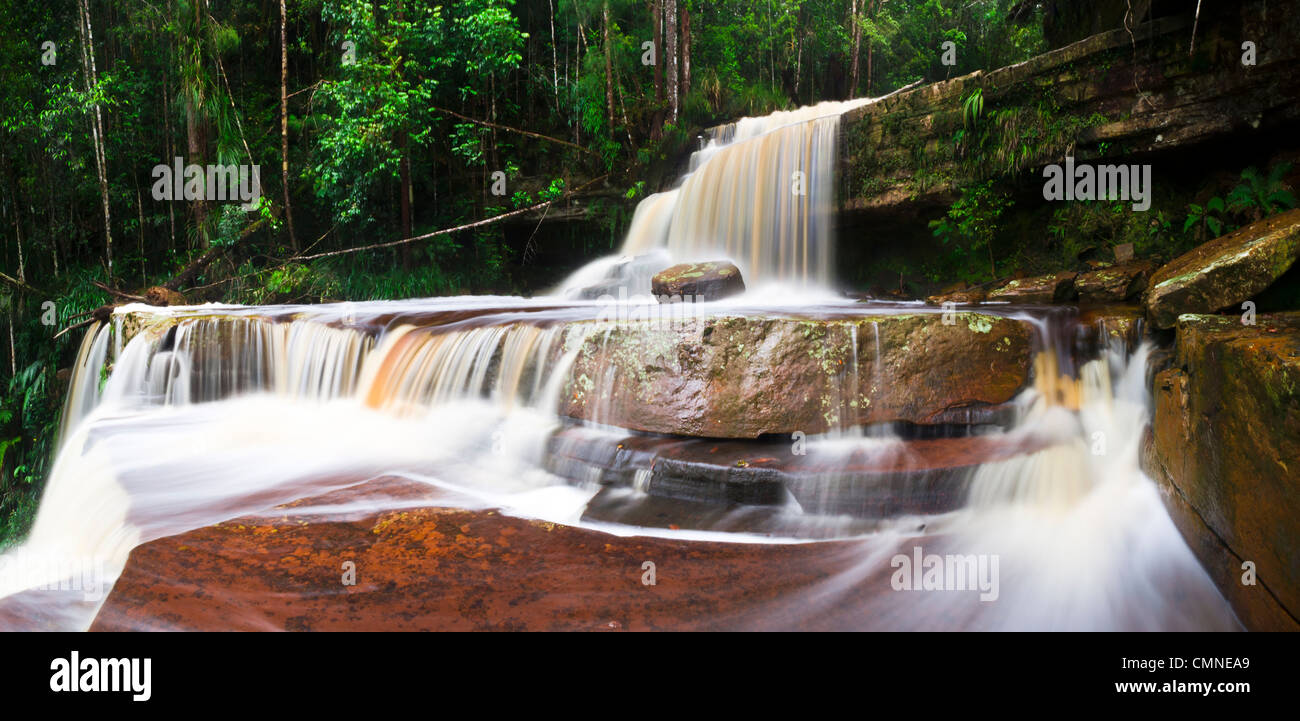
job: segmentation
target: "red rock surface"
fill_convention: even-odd
[[[863,543],[760,544],[720,543],[644,537],[620,537],[591,530],[506,516],[498,512],[430,506],[324,521],[288,508],[280,519],[243,518],[138,546],[96,619],[91,630],[513,630],[816,629],[886,627],[900,620],[883,609],[870,612],[875,600],[891,596],[888,568],[862,575],[822,604],[808,604],[809,592],[861,559]],[[404,482],[382,481],[383,490],[413,495],[425,492]],[[357,584],[342,585],[343,561],[356,563]],[[643,562],[656,564],[656,585],[642,584]]]

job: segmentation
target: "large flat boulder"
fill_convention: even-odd
[[[753,438],[765,434],[820,433],[837,428],[897,421],[927,424],[951,417],[950,410],[1006,403],[1029,382],[1032,359],[1031,327],[1025,322],[976,312],[884,315],[826,319],[721,316],[692,319],[669,326],[653,323],[608,323],[587,333],[567,378],[561,412],[571,417],[646,432],[718,438]]]
[[[1046,304],[1068,302],[1076,296],[1075,287],[1076,273],[1067,271],[1039,276],[1013,280],[989,292],[988,299],[992,301],[1002,301],[1016,303]]]
[[[1176,353],[1172,367],[1160,372],[1155,379],[1155,414],[1144,457],[1146,470],[1162,484],[1172,517],[1247,628],[1300,630],[1300,462],[1300,312],[1259,316],[1256,325],[1243,325],[1237,317],[1185,315],[1178,319]],[[1256,585],[1242,583],[1245,562],[1255,564]]]
[[[1209,313],[1238,305],[1264,290],[1289,269],[1300,254],[1300,208],[1264,219],[1204,244],[1175,259],[1157,271],[1150,280],[1146,303],[1150,317],[1159,328],[1172,328],[1183,313]]]
[[[1149,260],[1142,260],[1095,270],[1080,274],[1075,281],[1079,302],[1087,304],[1097,304],[1120,303],[1137,297],[1146,289],[1149,277],[1155,269],[1155,263]]]

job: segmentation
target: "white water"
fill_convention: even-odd
[[[437,314],[502,306],[474,320],[430,327],[396,322],[377,332],[336,325],[344,308],[324,305],[286,322],[244,310],[201,311],[176,323],[174,333],[139,334],[121,349],[99,403],[84,418],[68,417],[72,430],[58,455],[31,536],[0,559],[0,598],[8,596],[50,628],[86,628],[101,602],[63,593],[56,605],[30,590],[60,580],[37,564],[18,564],[22,557],[99,563],[110,585],[138,544],[243,515],[271,513],[276,505],[386,475],[416,479],[450,491],[447,504],[508,509],[510,513],[602,530],[690,538],[718,538],[717,533],[632,528],[581,520],[596,487],[573,484],[547,470],[546,441],[562,424],[555,411],[567,365],[596,324],[573,322],[593,316],[596,304],[539,312],[533,302],[469,299],[422,308],[417,302],[352,305],[347,311],[364,319],[420,309]],[[1235,628],[1235,619],[1171,523],[1153,485],[1138,469],[1138,440],[1146,420],[1145,347],[1129,359],[1117,349],[1079,369],[1076,408],[1057,404],[1046,374],[1018,400],[1023,416],[1006,440],[1032,439],[1037,450],[977,467],[965,509],[933,516],[900,516],[865,527],[791,502],[767,527],[775,536],[722,535],[734,541],[778,543],[859,534],[861,549],[834,579],[788,599],[811,618],[817,608],[866,591],[899,616],[895,628],[936,615],[961,618],[958,628]],[[993,604],[963,593],[907,594],[879,586],[894,552],[914,543],[933,553],[996,554],[1001,560],[1001,594]],[[810,440],[809,454],[824,462],[841,454],[907,454],[907,442],[894,438],[842,433]],[[94,353],[86,352],[72,382],[75,389],[100,376]],[[355,502],[348,512],[387,510],[410,502],[383,498]],[[103,329],[82,347],[116,347]],[[294,514],[337,514],[340,508],[296,508]],[[883,382],[853,377],[845,383]]]
[[[276,505],[384,476],[411,478],[449,491],[439,503],[508,509],[511,513],[615,533],[776,544],[849,536],[839,572],[825,582],[774,602],[774,611],[806,620],[849,599],[866,598],[880,611],[847,624],[854,628],[1235,629],[1236,620],[1171,523],[1153,483],[1138,468],[1138,442],[1147,418],[1144,350],[1129,358],[1118,348],[1062,380],[1052,342],[1039,360],[1037,385],[1018,400],[1023,417],[1004,437],[1034,450],[981,465],[971,475],[966,507],[938,515],[898,515],[870,525],[828,514],[837,474],[824,475],[826,498],[787,502],[764,529],[770,536],[637,528],[581,518],[597,488],[563,479],[547,461],[547,441],[563,423],[556,413],[568,367],[610,304],[510,298],[464,298],[272,308],[119,309],[112,325],[86,335],[74,369],[61,443],[32,532],[24,544],[0,556],[0,626],[86,628],[104,599],[35,589],[64,579],[64,567],[91,561],[111,586],[134,546],[243,515],[273,513]],[[601,283],[644,294],[651,275],[672,262],[732,258],[752,287],[775,280],[795,289],[792,299],[768,292],[689,309],[693,315],[800,311],[843,315],[900,312],[899,307],[810,302],[828,287],[835,137],[840,113],[866,100],[741,121],[718,132],[691,160],[691,172],[678,189],[649,197],[638,208],[621,256],[595,262],[561,286],[569,292]],[[891,557],[916,545],[931,553],[992,554],[1001,560],[999,600],[988,604],[970,593],[897,593],[888,586]],[[905,440],[852,428],[809,441],[809,455],[831,465],[854,458],[910,458]],[[371,498],[348,505],[293,509],[296,515],[328,517],[402,507],[410,500]],[[140,333],[123,345],[124,318],[142,310],[159,316],[172,331]],[[860,378],[852,368],[845,375],[844,397],[891,382],[887,377]],[[807,196],[791,193],[794,172],[804,173]],[[633,504],[645,493],[634,485],[625,494]],[[101,372],[111,363],[112,373],[100,392]],[[1048,323],[1028,316],[1046,337]],[[855,343],[879,345],[878,335]]]
[[[649,293],[652,275],[676,263],[729,259],[737,264],[750,287],[775,283],[810,289],[829,287],[833,249],[832,224],[836,201],[835,170],[840,115],[875,100],[860,99],[842,102],[828,102],[741,121],[712,130],[705,146],[691,155],[688,171],[677,188],[647,197],[639,203],[620,253],[584,266],[558,287],[561,294],[573,297],[594,285],[612,296],[618,286],[629,296]]]

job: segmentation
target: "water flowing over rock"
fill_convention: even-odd
[[[696,301],[709,301],[716,300],[744,292],[745,286],[740,270],[732,263],[724,261],[680,264],[664,270],[655,275],[652,281],[652,292],[657,298],[690,297]]]
[[[937,313],[867,316],[840,321],[783,317],[714,317],[665,327],[653,323],[612,325],[587,335],[563,394],[564,413],[570,417],[649,432],[723,438],[753,438],[764,434],[819,433],[858,425],[899,421],[925,424],[950,409],[1005,403],[1027,384],[1031,365],[1031,332],[1027,323],[1007,318],[966,312],[946,315]]]
[[[1266,289],[1289,269],[1300,254],[1300,208],[1264,219],[1204,244],[1175,259],[1157,271],[1151,278],[1146,304],[1153,322],[1160,328],[1172,328],[1183,313],[1209,313],[1237,305]]]
[[[869,104],[874,100],[865,98],[841,102],[829,102],[747,119],[710,129],[703,147],[691,155],[689,170],[677,188],[648,196],[638,205],[618,258],[597,260],[573,274],[559,288],[569,297],[595,297],[625,287],[628,296],[649,292],[651,277],[663,264],[647,272],[647,265],[636,258],[665,249],[672,262],[699,262],[728,257],[752,284],[778,282],[805,287],[830,286],[834,219],[837,197],[835,178],[840,117],[845,111]]]
[[[1172,367],[1160,372],[1155,379],[1155,418],[1144,452],[1145,466],[1164,486],[1167,505],[1191,546],[1249,629],[1300,630],[1300,447],[1300,312],[1259,316],[1255,325],[1243,325],[1237,317],[1185,315],[1178,319],[1176,356]],[[1255,584],[1243,583],[1246,561],[1254,565]]]

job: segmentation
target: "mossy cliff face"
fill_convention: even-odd
[[[965,184],[1038,169],[1072,154],[1081,161],[1119,162],[1127,157],[1184,148],[1233,133],[1248,135],[1300,120],[1300,106],[1289,100],[1300,94],[1300,74],[1293,72],[1299,51],[1300,20],[1295,13],[1267,11],[1263,1],[1254,0],[1203,10],[1193,55],[1187,52],[1193,28],[1190,14],[1159,18],[1128,31],[1121,29],[1101,33],[1013,66],[963,76],[913,89],[845,114],[841,128],[841,207],[848,211],[903,211],[948,204]],[[1246,38],[1257,44],[1256,65],[1243,67],[1241,43]]]
[[[588,334],[570,372],[560,410],[570,417],[647,432],[720,438],[752,438],[763,434],[820,433],[836,428],[893,421],[936,423],[948,410],[1008,402],[1029,380],[1031,364],[1031,330],[1023,321],[973,313],[940,313],[827,319],[724,317],[697,319],[668,328],[645,323],[611,324]]]
[[[1300,456],[1300,312],[1259,316],[1255,325],[1243,325],[1238,317],[1187,315],[1179,317],[1174,366],[1157,374],[1154,386],[1155,416],[1144,454],[1145,469],[1161,483],[1172,517],[1247,628],[1300,630]],[[1256,585],[1243,584],[1243,562],[1255,564]]]

